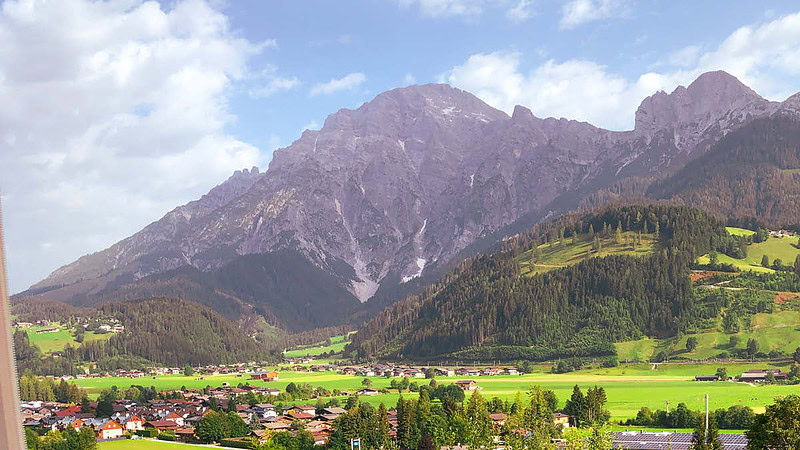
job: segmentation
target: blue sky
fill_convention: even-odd
[[[631,129],[636,108],[645,95],[687,84],[704,71],[726,69],[766,98],[779,101],[800,90],[800,4],[788,1],[741,2],[719,1],[669,2],[650,0],[411,0],[299,1],[180,0],[176,1],[5,0],[0,3],[0,133],[0,194],[3,200],[11,291],[21,291],[67,262],[126,238],[178,205],[197,198],[238,169],[256,165],[265,170],[275,148],[291,144],[305,127],[320,127],[327,115],[341,108],[355,108],[383,91],[415,83],[445,82],[473,93],[488,103],[509,113],[517,103],[528,107],[538,116],[568,117],[615,130]]]
[[[478,5],[481,11],[430,13],[418,2],[349,1],[346,8],[338,2],[321,1],[299,4],[293,2],[231,2],[224,9],[234,27],[252,41],[274,39],[278,45],[263,52],[254,63],[275,67],[278,76],[298,79],[294,88],[261,98],[252,98],[242,91],[233,96],[231,105],[238,119],[230,128],[232,133],[259,146],[274,144],[287,145],[298,136],[298,131],[310,123],[322,124],[326,115],[343,107],[354,108],[383,91],[408,84],[407,75],[417,83],[441,82],[452,68],[462,64],[472,55],[497,52],[518,53],[520,73],[526,73],[551,60],[557,63],[573,60],[591,61],[606,67],[609,72],[633,81],[646,72],[682,68],[666,61],[671,54],[692,46],[711,52],[735,30],[744,26],[757,26],[798,10],[794,2],[740,2],[733,8],[731,2],[719,1],[697,2],[611,2],[609,15],[565,28],[562,23],[566,1],[526,1],[529,18],[513,20],[508,12],[518,6],[519,1],[473,2],[440,2],[446,4]],[[365,81],[352,89],[344,89],[330,95],[307,95],[314,85],[343,77],[352,73],[364,73]],[[599,125],[620,129],[632,126],[633,110],[626,118]],[[589,2],[600,8],[604,2]]]

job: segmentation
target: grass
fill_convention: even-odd
[[[800,251],[795,245],[799,242],[797,237],[782,237],[784,238],[770,236],[765,242],[750,244],[747,248],[747,257],[743,260],[732,258],[723,254],[718,254],[718,262],[730,264],[741,270],[751,270],[757,272],[773,272],[772,269],[762,267],[761,262],[764,255],[768,256],[770,263],[776,258],[780,258],[784,265],[792,265]],[[732,227],[726,227],[729,233],[735,235],[749,235],[754,233],[753,231]],[[704,255],[697,260],[701,264],[707,264],[709,261],[708,255]]]
[[[72,334],[75,329],[65,329],[59,324],[54,324],[47,326],[35,326],[26,330],[31,344],[37,345],[43,353],[51,353],[61,351],[65,348],[67,344],[76,347],[80,345],[75,339]],[[84,335],[84,342],[96,340],[108,340],[112,335],[112,333],[96,334],[87,330]],[[60,331],[47,333],[37,333],[35,331],[53,327],[58,327]]]
[[[191,445],[187,444],[181,444],[163,441],[143,439],[136,440],[124,440],[104,442],[98,442],[98,450],[126,450],[130,449],[137,450],[155,450],[195,448],[208,448],[208,446]]]
[[[516,258],[520,262],[521,274],[530,276],[569,265],[575,264],[586,259],[594,257],[603,257],[614,254],[638,256],[645,256],[652,253],[657,241],[654,233],[642,235],[642,244],[635,248],[625,242],[632,239],[637,234],[633,232],[624,232],[622,243],[616,244],[613,237],[601,239],[601,251],[592,253],[592,243],[585,234],[575,243],[572,238],[566,238],[563,246],[558,242],[543,244],[538,247],[541,253],[541,259],[532,264],[533,249],[523,253]]]
[[[741,228],[733,227],[726,227],[727,232],[732,235],[739,236],[750,236],[754,234],[755,234],[755,232],[751,230]]]
[[[749,369],[777,367],[787,371],[787,366],[776,366],[765,363],[747,364],[738,363],[721,365],[704,364],[664,364],[653,370],[651,364],[634,364],[611,368],[588,369],[566,374],[550,374],[542,366],[541,371],[522,376],[473,377],[481,388],[481,394],[486,398],[498,397],[512,401],[518,392],[525,393],[532,385],[540,385],[544,388],[554,390],[562,404],[568,399],[575,384],[580,385],[584,390],[595,385],[605,387],[609,401],[607,406],[614,420],[632,418],[641,407],[662,408],[667,400],[674,406],[682,402],[692,409],[701,409],[705,393],[711,394],[711,408],[725,408],[738,404],[748,405],[759,411],[763,411],[764,406],[772,403],[776,396],[800,393],[800,386],[761,386],[755,387],[738,383],[700,383],[692,381],[695,375],[715,373],[717,367],[726,367],[731,375],[737,375]],[[116,378],[93,380],[76,380],[76,384],[88,388],[94,398],[102,388],[108,388],[112,385],[122,388],[135,384],[148,386],[153,385],[158,389],[174,389],[183,386],[199,388],[207,385],[218,386],[226,381],[234,385],[244,382],[284,389],[289,382],[302,383],[353,392],[362,388],[362,377],[342,375],[331,372],[308,373],[280,372],[280,380],[272,382],[249,381],[249,376],[214,376],[198,382],[195,377],[173,376],[159,377],[155,380],[144,378],[140,379]],[[390,393],[360,398],[375,405],[382,403],[394,407],[399,396],[395,390]],[[381,377],[371,377],[372,386],[376,388],[389,388],[390,379]],[[460,377],[437,378],[438,383],[453,383]],[[430,380],[414,379],[418,384],[426,384]],[[403,393],[405,397],[417,395],[413,393]],[[315,403],[311,400],[298,403]],[[340,397],[342,404],[346,398]]]
[[[345,335],[342,335],[331,337],[331,345],[324,345],[324,341],[304,348],[295,349],[284,352],[284,357],[294,357],[315,356],[324,353],[338,353],[342,351],[346,345],[350,343],[350,335],[356,332],[352,331]]]
[[[759,243],[750,244],[747,248],[747,254],[746,261],[751,265],[756,265],[760,266],[763,255],[768,255],[768,257],[771,264],[775,258],[780,258],[784,265],[792,265],[800,251],[795,245],[799,242],[797,237],[786,237],[782,238],[770,236],[767,241]]]
[[[729,352],[734,349],[729,346],[731,336],[736,336],[740,339],[736,349],[744,349],[749,339],[753,338],[758,342],[760,351],[767,352],[778,350],[788,355],[793,353],[800,344],[800,312],[794,311],[781,311],[773,313],[760,313],[753,316],[749,330],[744,330],[737,333],[727,333],[715,330],[710,330],[661,340],[648,338],[632,341],[615,343],[620,361],[647,361],[657,352],[663,350],[682,358],[693,360],[704,360],[714,358],[722,352]],[[698,345],[693,352],[685,352],[686,341],[690,337],[696,337]]]
[[[623,361],[647,361],[651,358],[659,344],[659,340],[655,339],[645,338],[638,340],[615,343],[618,358]]]

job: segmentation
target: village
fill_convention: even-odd
[[[281,379],[278,371],[256,370],[248,371],[242,367],[216,367],[198,368],[198,373],[213,374],[239,373],[250,377],[248,382],[235,386],[221,386],[207,391],[192,389],[164,392],[168,398],[136,402],[129,400],[113,401],[111,417],[98,417],[98,402],[92,401],[84,405],[37,401],[21,402],[21,409],[24,421],[23,426],[32,428],[39,432],[58,430],[90,428],[101,441],[131,438],[155,438],[193,443],[200,442],[194,431],[199,421],[212,410],[233,411],[252,429],[249,438],[261,439],[274,432],[286,431],[294,434],[301,428],[310,432],[316,445],[326,444],[335,420],[347,410],[338,406],[316,406],[308,404],[282,405],[270,402],[252,403],[253,398],[278,398],[282,391],[264,386],[255,386],[249,382],[274,381]],[[375,377],[378,373],[390,376],[425,378],[425,369],[380,365],[373,367],[347,367],[338,369],[339,373]],[[147,372],[117,370],[108,375],[138,378],[145,376],[181,373],[181,368],[158,368]],[[442,376],[454,376],[457,372],[474,376],[501,373],[497,368],[492,370],[466,370],[439,369]],[[353,392],[337,391],[338,396],[369,396],[379,394],[380,390],[367,387]],[[390,436],[395,437],[397,432],[397,410],[388,410],[387,417]],[[464,391],[474,391],[479,388],[474,380],[458,380],[454,384]],[[554,424],[569,428],[569,416],[556,412],[553,416]],[[506,422],[507,414],[496,413],[489,416],[498,429]],[[301,367],[309,371],[332,370],[328,365]]]

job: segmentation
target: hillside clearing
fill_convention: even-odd
[[[592,252],[592,240],[588,239],[588,235],[580,235],[577,241],[570,237],[564,239],[563,246],[560,241],[538,245],[541,255],[538,261],[532,261],[534,254],[533,248],[517,256],[520,267],[521,274],[529,276],[566,266],[576,264],[586,259],[594,257],[604,257],[610,255],[646,256],[652,253],[657,241],[655,233],[641,235],[642,243],[635,247],[630,243],[638,233],[625,231],[622,235],[622,242],[617,245],[613,236],[600,239],[602,249],[598,252]]]

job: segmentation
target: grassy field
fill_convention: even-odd
[[[292,357],[315,356],[324,353],[328,353],[332,352],[337,353],[342,351],[346,345],[350,343],[350,339],[349,336],[356,332],[352,331],[346,335],[342,335],[331,337],[331,345],[326,345],[322,342],[316,345],[298,349],[295,349],[284,352],[284,357]]]
[[[751,244],[748,248],[746,261],[751,265],[760,265],[763,256],[767,255],[771,264],[776,257],[781,259],[784,265],[792,265],[800,251],[795,245],[799,242],[797,237],[788,237],[780,238],[771,236],[764,242]]]
[[[733,227],[726,227],[726,231],[727,230],[729,234],[737,236],[750,236],[754,234],[755,234],[755,232],[751,230],[741,228]]]
[[[52,324],[48,326],[35,326],[26,330],[30,343],[38,346],[43,353],[50,353],[63,350],[68,343],[75,348],[80,345],[74,338],[72,333],[75,329],[65,329],[59,324]],[[88,331],[84,335],[84,342],[95,340],[108,340],[112,335],[112,333],[98,334]],[[59,332],[39,333],[35,331],[53,327],[59,327]]]
[[[190,448],[208,448],[208,446],[193,445],[174,443],[164,441],[139,439],[137,440],[126,440],[103,442],[98,442],[98,450],[105,450],[172,450]]]
[[[779,367],[785,371],[789,368],[762,363],[752,364],[699,365],[695,364],[662,364],[655,371],[650,364],[625,365],[616,368],[588,369],[566,374],[553,374],[542,371],[522,376],[474,377],[485,397],[497,397],[512,400],[518,392],[526,392],[533,384],[554,390],[563,405],[571,393],[573,387],[576,383],[584,389],[596,385],[606,388],[609,402],[607,406],[615,420],[633,417],[642,406],[661,409],[668,400],[672,406],[682,402],[694,410],[703,407],[703,395],[710,394],[712,408],[725,408],[738,404],[748,405],[759,411],[779,395],[800,394],[800,386],[751,386],[739,383],[700,383],[692,381],[696,374],[713,374],[718,366],[725,366],[731,375],[737,375],[751,368]],[[249,382],[248,377],[224,376],[207,377],[201,381],[196,377],[166,376],[155,379],[147,378],[138,379],[114,378],[95,380],[76,380],[78,385],[88,388],[94,398],[102,389],[115,385],[120,388],[135,384],[148,386],[152,385],[159,389],[178,388],[182,386],[200,388],[207,385],[218,386],[225,382],[235,385],[241,382]],[[257,381],[251,383],[282,389],[290,382],[303,383],[353,392],[362,388],[362,377],[340,375],[332,372],[312,373],[281,372],[279,381],[266,383]],[[375,405],[383,403],[394,407],[399,395],[395,390],[390,393],[361,398]],[[374,376],[371,381],[374,388],[389,388],[390,379]],[[437,378],[438,383],[453,383],[459,377]],[[430,380],[416,379],[419,384],[426,384]],[[417,394],[404,392],[405,396]]]
[[[566,238],[563,246],[557,242],[540,245],[541,259],[532,264],[533,249],[525,252],[517,257],[520,264],[522,275],[531,275],[548,271],[557,268],[577,263],[591,257],[602,257],[614,254],[645,256],[651,253],[656,243],[655,234],[642,235],[642,244],[635,248],[625,242],[628,240],[632,240],[636,233],[632,232],[624,232],[622,244],[615,244],[613,237],[601,239],[601,250],[595,253],[591,251],[592,242],[582,235],[584,239],[573,242],[573,238]]]
[[[740,339],[736,349],[744,349],[749,339],[753,338],[758,342],[760,351],[767,352],[776,350],[790,355],[800,344],[800,312],[794,311],[780,311],[771,314],[763,313],[754,315],[751,321],[751,329],[741,331],[737,333],[727,333],[715,330],[708,330],[694,334],[688,334],[678,337],[661,340],[645,338],[640,340],[617,343],[615,344],[620,361],[646,361],[659,351],[684,351],[688,337],[696,337],[698,345],[694,352],[684,352],[677,355],[682,358],[694,360],[702,360],[714,358],[721,352],[729,352],[734,349],[729,345],[731,336],[736,336]]]
[[[761,263],[763,255],[767,255],[771,264],[776,258],[780,258],[784,265],[792,265],[800,251],[796,246],[798,238],[794,237],[784,237],[782,238],[770,236],[765,242],[751,244],[747,248],[747,257],[743,260],[732,258],[723,254],[718,254],[718,262],[723,263],[731,264],[742,270],[751,270],[757,272],[773,272],[772,269],[762,267]],[[737,235],[753,234],[752,231],[736,228],[728,227],[728,232]],[[706,264],[710,261],[707,254],[699,258],[698,262],[702,264]]]

